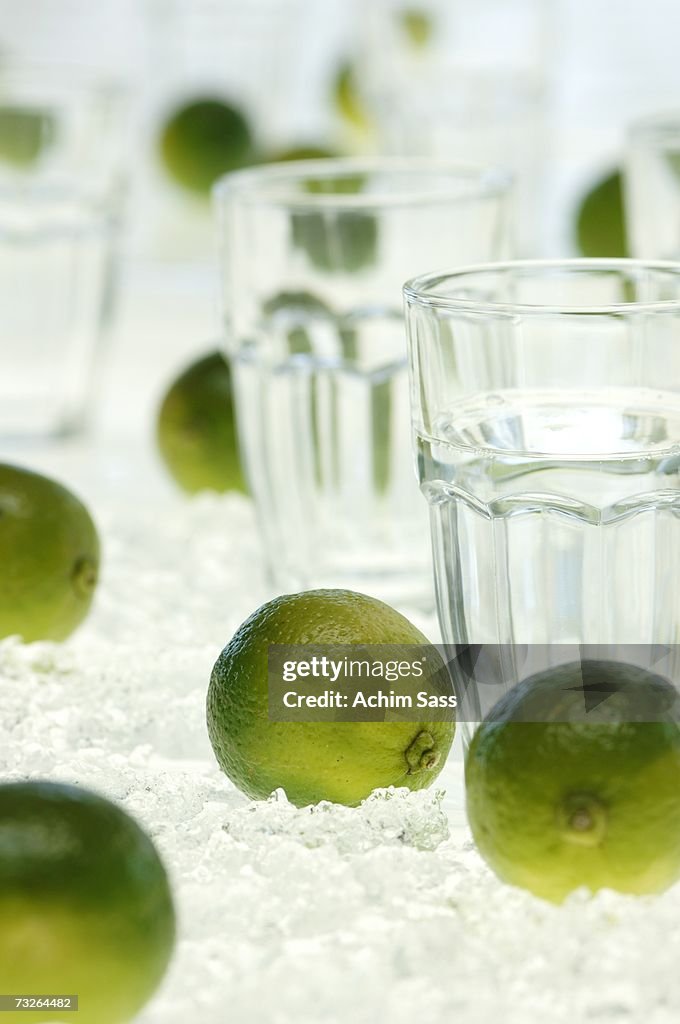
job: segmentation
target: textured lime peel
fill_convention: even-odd
[[[92,558],[86,557],[77,558],[72,575],[72,582],[75,592],[82,597],[88,597],[93,593],[98,581],[98,565]]]
[[[472,832],[481,853],[499,877],[554,902],[560,902],[576,888],[612,889],[635,894],[661,892],[680,877],[680,707],[674,686],[647,670],[623,663],[593,660],[574,663],[539,673],[510,690],[476,730],[466,761],[467,810]],[[596,694],[597,704],[583,698]]]
[[[570,842],[586,846],[595,846],[602,842],[605,836],[607,828],[607,811],[599,799],[589,794],[573,794],[566,797],[560,808],[558,819],[562,836]]]
[[[436,740],[430,732],[422,731],[416,737],[405,753],[406,760],[409,767],[409,774],[415,774],[421,771],[430,771],[439,764],[441,753],[436,749]]]
[[[79,1008],[74,1017],[85,1024],[120,1024],[133,1018],[157,987],[166,970],[174,946],[175,916],[168,879],[153,843],[132,818],[110,801],[79,788],[43,781],[0,785],[0,993],[71,993],[79,996]],[[67,1019],[57,1007],[34,1012],[2,1013],[9,1024],[27,1019],[53,1021]]]
[[[425,636],[394,609],[368,596],[343,590],[317,590],[279,597],[259,608],[237,631],[222,652],[213,668],[207,700],[207,722],[210,739],[221,768],[244,793],[258,800],[283,787],[290,802],[302,806],[324,800],[356,806],[375,789],[392,787],[427,788],[440,772],[454,737],[454,722],[337,722],[270,721],[268,714],[268,653],[270,644],[352,644],[427,645]]]
[[[617,170],[608,175],[593,186],[582,199],[576,217],[575,232],[580,254],[587,257],[628,257],[627,233],[623,192],[622,173]]]
[[[208,198],[213,184],[221,175],[251,163],[255,159],[254,146],[250,126],[244,114],[218,97],[201,97],[187,103],[174,111],[163,126],[158,143],[160,155],[166,170],[174,181],[187,190]]]
[[[237,426],[230,365],[221,352],[213,352],[196,361],[179,375],[168,389],[159,409],[156,427],[156,439],[159,451],[167,469],[179,487],[189,493],[210,490],[221,492],[232,490],[245,492],[247,488],[240,460]]]
[[[15,466],[0,464],[0,561],[3,577],[0,593],[0,636],[18,635],[26,641],[61,640],[71,634],[88,614],[96,588],[99,569],[99,541],[96,529],[87,509],[73,494],[56,482],[38,474]]]

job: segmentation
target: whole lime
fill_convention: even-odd
[[[353,274],[363,270],[375,263],[378,243],[378,222],[372,213],[355,210],[330,210],[323,212],[315,210],[306,210],[293,213],[291,221],[292,241],[295,248],[303,252],[314,267],[326,273],[346,273]]]
[[[425,49],[431,41],[434,33],[434,24],[431,16],[426,10],[418,8],[407,8],[399,11],[397,17],[405,38],[412,47],[417,50]]]
[[[55,134],[55,120],[50,111],[27,107],[17,107],[6,105],[0,105],[0,161],[13,165],[17,169],[27,169],[34,165],[47,147],[52,144]]]
[[[89,513],[80,500],[57,482],[34,472],[8,464],[0,464],[0,563],[2,567],[2,585],[0,589],[0,637],[19,635],[26,641],[65,639],[79,624],[89,611],[98,578],[100,549],[97,532]]]
[[[222,175],[252,162],[254,158],[254,146],[249,124],[245,116],[239,109],[216,98],[199,98],[184,105],[171,115],[162,129],[159,140],[159,148],[165,168],[176,183],[189,190],[207,196],[214,182]]]
[[[85,1024],[117,1024],[131,1019],[154,992],[167,967],[174,946],[175,918],[167,876],[153,843],[132,818],[108,800],[79,788],[46,782],[29,782],[0,785],[0,992],[10,994],[58,994],[79,996],[78,1012],[72,1016]],[[38,1011],[5,1014],[7,1021],[71,1019],[55,1006]]]
[[[315,204],[309,208],[293,211],[291,218],[291,239],[294,246],[303,251],[314,266],[326,273],[355,273],[375,262],[378,239],[378,221],[370,209],[345,209],[342,198],[337,205],[331,198],[320,207]],[[338,174],[331,162],[325,173],[316,168],[300,180],[303,191],[312,195],[338,197],[361,194],[366,188],[368,178],[365,173],[355,172]]]
[[[582,199],[577,210],[576,223],[576,236],[580,253],[586,257],[624,257],[628,255],[622,181],[621,171],[616,170],[607,175],[593,186]]]
[[[558,903],[577,887],[608,888],[636,894],[661,891],[680,877],[680,737],[678,701],[674,686],[651,672],[619,662],[587,660],[538,673],[511,690],[490,712],[474,735],[466,761],[467,808],[470,825],[479,850],[499,877]]]
[[[230,366],[221,352],[213,352],[195,362],[180,374],[166,393],[159,410],[156,427],[157,444],[165,464],[177,484],[189,493],[208,489],[220,492],[231,490],[247,491],[240,461]]]
[[[240,627],[217,660],[212,673],[207,700],[207,720],[209,736],[219,764],[236,786],[252,798],[264,798],[281,786],[293,803],[301,806],[325,800],[354,806],[378,787],[401,786],[414,790],[425,788],[438,776],[452,743],[455,727],[452,721],[415,722],[411,721],[271,722],[268,713],[268,652],[270,644],[356,644],[423,645],[429,642],[408,620],[386,604],[365,595],[344,590],[317,590],[278,597],[259,608]]]

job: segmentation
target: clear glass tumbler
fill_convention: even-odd
[[[112,302],[115,256],[126,178],[127,96],[119,87],[78,70],[7,61],[0,64],[0,438],[59,436],[82,428],[91,403],[94,363]]]
[[[20,439],[41,436],[61,436],[78,430],[84,423],[92,395],[92,372],[99,345],[110,311],[113,282],[115,222],[109,207],[75,189],[40,186],[13,188],[0,186],[0,437]]]
[[[349,586],[401,604],[433,604],[427,532],[410,458],[407,361],[401,295],[402,280],[420,266],[464,260],[472,253],[484,260],[509,246],[509,179],[501,173],[445,163],[402,160],[341,160],[270,166],[229,175],[217,188],[226,336],[233,363],[241,443],[273,581],[281,589],[297,590],[315,586]]]
[[[517,183],[516,193],[518,253],[533,255],[544,250],[546,163],[549,151],[543,87],[541,83],[515,72],[448,69],[438,75],[431,73],[425,81],[405,85],[401,93],[396,92],[393,80],[386,91],[372,95],[372,107],[379,129],[381,151],[396,156],[415,152],[436,159],[456,159],[462,156],[475,162],[508,166]]]
[[[629,249],[634,256],[646,259],[680,259],[680,111],[642,118],[629,127],[627,144],[625,186],[626,215]]]
[[[381,152],[397,155],[416,153],[425,156],[505,165],[514,173],[517,185],[519,251],[535,257],[545,244],[545,192],[551,170],[549,160],[551,144],[548,75],[554,64],[554,2],[546,0],[455,0],[415,0],[406,4],[401,0],[373,0],[364,6],[359,24],[359,82],[377,132]]]
[[[76,68],[45,65],[10,60],[0,62],[0,183],[21,186],[40,183],[63,188],[76,188],[113,206],[120,204],[127,177],[129,113],[129,96],[120,85]]]
[[[674,567],[680,563],[680,264],[617,260],[578,260],[559,262],[518,261],[419,276],[405,286],[412,386],[413,422],[421,491],[429,503],[439,619],[445,642],[512,646],[677,644],[680,638],[680,593]]]

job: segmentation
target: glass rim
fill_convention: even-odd
[[[513,174],[501,166],[462,161],[420,157],[332,157],[319,159],[280,162],[250,167],[231,172],[219,178],[212,188],[212,199],[218,205],[233,198],[265,206],[326,210],[331,209],[377,209],[401,206],[426,206],[508,195],[514,182]],[[347,177],[380,173],[414,175],[413,183],[401,190],[358,193],[298,192],[292,187],[304,178],[339,179]],[[451,185],[429,191],[422,187],[422,175],[451,177]],[[288,183],[291,190],[275,191],[273,187]],[[477,186],[467,191],[461,191],[461,184]]]
[[[622,271],[637,272],[654,271],[677,276],[680,297],[680,262],[672,261],[605,257],[589,258],[512,260],[464,265],[449,270],[428,272],[409,279],[403,286],[403,296],[407,304],[423,308],[485,316],[534,317],[557,316],[617,316],[651,312],[680,314],[680,298],[633,302],[624,302],[594,305],[571,305],[555,303],[516,303],[449,295],[437,290],[438,286],[458,280],[462,283],[468,278],[513,271],[552,272],[583,272]]]

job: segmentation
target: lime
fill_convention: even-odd
[[[220,492],[231,490],[247,491],[239,458],[237,429],[234,409],[230,366],[221,352],[214,352],[193,363],[175,380],[165,395],[158,414],[156,432],[158,448],[167,468],[178,485],[190,493],[208,489]]]
[[[467,808],[471,829],[481,853],[499,877],[551,901],[560,902],[575,888],[609,888],[632,894],[660,892],[680,877],[680,736],[677,692],[668,682],[646,670],[610,661],[583,661],[539,673],[512,689],[494,708],[475,733],[466,761]]]
[[[65,639],[85,617],[90,607],[97,581],[99,565],[99,543],[96,530],[88,511],[73,494],[51,479],[16,466],[0,464],[0,563],[2,567],[2,585],[0,589],[0,637],[19,634],[25,641]]]
[[[322,145],[310,144],[304,144],[302,145],[294,146],[277,151],[268,157],[268,162],[274,163],[302,161],[308,160],[331,159],[337,157],[339,154]]]
[[[680,151],[672,149],[664,150],[664,155],[668,167],[675,178],[680,178]]]
[[[452,722],[274,722],[268,718],[268,649],[270,644],[428,644],[426,638],[404,617],[385,604],[370,597],[345,590],[317,590],[278,597],[261,607],[243,623],[217,660],[212,673],[207,702],[207,720],[209,736],[219,764],[238,788],[253,798],[264,798],[281,786],[293,803],[302,806],[324,800],[355,806],[378,787],[400,786],[415,790],[429,786],[443,766],[452,742],[455,727]]]
[[[378,223],[372,214],[358,211],[327,210],[327,212],[313,211],[301,211],[292,214],[292,241],[295,248],[303,250],[315,268],[327,273],[355,273],[375,263],[378,234]]]
[[[398,11],[398,20],[408,42],[416,49],[421,50],[426,48],[432,39],[434,26],[431,17],[423,9],[410,8]]]
[[[375,216],[370,212],[358,210],[345,210],[330,203],[327,209],[300,210],[293,213],[291,218],[292,242],[296,248],[304,250],[313,265],[324,272],[343,272],[354,273],[375,262],[378,233],[378,226]],[[339,175],[310,175],[302,180],[302,186],[307,193],[317,195],[340,196],[360,194],[366,188],[367,178],[362,172]]]
[[[268,330],[273,330],[277,335],[283,333],[287,341],[287,355],[297,355],[312,354],[314,350],[312,337],[316,325],[321,323],[326,324],[334,322],[333,313],[324,301],[305,291],[288,292],[284,291],[273,296],[264,303],[262,309],[268,321]]]
[[[113,1024],[130,1020],[154,992],[167,967],[174,944],[175,918],[167,876],[151,840],[125,812],[104,798],[72,786],[36,781],[0,785],[0,992],[4,994],[66,994],[79,996],[79,1007],[73,1018],[85,1024]],[[71,1014],[48,1007],[42,1011],[3,1014],[8,1022],[70,1020]]]
[[[34,164],[46,146],[50,144],[54,135],[54,118],[49,111],[24,107],[0,106],[0,160],[13,165],[18,168],[27,168]]]
[[[589,190],[581,201],[577,212],[576,227],[577,242],[581,255],[588,257],[626,257],[628,253],[621,171],[616,170],[605,177]]]
[[[253,142],[248,121],[241,111],[219,99],[211,98],[200,98],[183,106],[172,114],[163,127],[159,141],[160,152],[166,169],[175,182],[187,189],[207,196],[212,185],[221,175],[246,165],[254,160]]]
[[[366,188],[367,177],[364,173],[354,172],[335,176],[329,175],[307,176],[303,181],[304,190],[311,194],[340,195],[354,195],[359,194]]]
[[[262,310],[267,318],[267,330],[277,334],[284,333],[287,339],[287,355],[310,354],[314,353],[313,336],[318,325],[324,328],[324,341],[326,341],[329,327],[337,332],[337,353],[344,360],[351,364],[359,358],[359,341],[356,328],[348,321],[336,315],[326,302],[308,291],[281,291],[264,302]]]
[[[367,111],[357,82],[357,74],[355,66],[351,61],[344,61],[337,71],[332,86],[332,97],[334,106],[338,114],[350,127],[363,133],[369,133],[373,130],[370,116]]]

